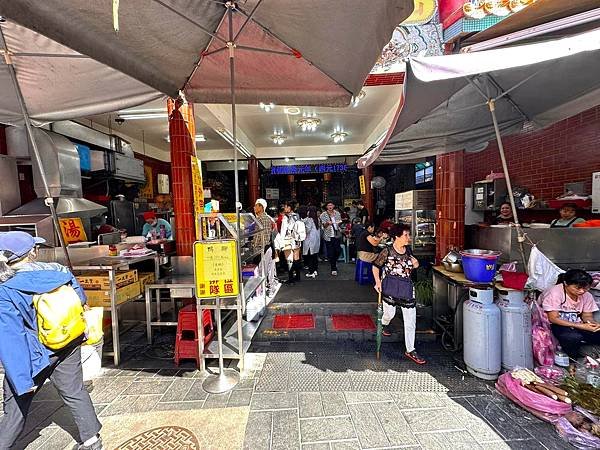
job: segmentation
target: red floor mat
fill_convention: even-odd
[[[313,314],[292,314],[290,315],[276,315],[274,321],[273,328],[276,329],[315,329],[315,319]]]
[[[334,314],[331,316],[334,330],[338,331],[353,330],[368,330],[372,331],[377,329],[371,316],[367,314]]]

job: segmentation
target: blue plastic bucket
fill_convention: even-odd
[[[480,283],[491,283],[496,273],[497,261],[502,252],[495,251],[476,249],[475,249],[461,251],[463,268],[466,278],[470,281]]]

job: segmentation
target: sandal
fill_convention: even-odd
[[[413,352],[405,352],[405,356],[410,359],[417,364],[422,365],[426,364],[426,360],[420,357],[416,351],[416,350],[411,351]]]
[[[387,337],[392,336],[392,333],[387,326],[384,326],[382,331],[382,335]]]

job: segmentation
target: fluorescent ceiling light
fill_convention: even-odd
[[[153,119],[164,119],[168,118],[168,113],[164,112],[157,112],[155,113],[141,113],[119,114],[118,117],[125,120],[132,120]]]
[[[284,109],[284,113],[288,115],[297,115],[301,113],[300,108],[296,107],[285,107]]]
[[[204,135],[202,134],[197,134],[195,137],[195,141],[198,142],[206,142],[206,139]],[[167,142],[170,142],[170,135],[168,135],[164,137]]]
[[[224,129],[220,129],[215,131],[232,146],[234,146],[233,136],[230,132]],[[251,157],[251,153],[244,144],[243,145],[238,139],[236,147],[243,156],[247,158]]]
[[[320,161],[329,159],[325,156],[320,156],[322,157],[299,157],[295,158],[295,161]]]
[[[318,180],[314,179],[302,179],[299,181],[304,182],[315,182]]]

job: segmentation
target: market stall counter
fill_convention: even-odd
[[[154,251],[143,255],[127,257],[120,256],[112,257],[106,256],[80,260],[73,265],[73,270],[89,275],[98,275],[107,274],[108,280],[107,291],[99,291],[103,297],[93,300],[90,305],[104,307],[105,311],[110,311],[114,362],[117,367],[120,363],[119,317],[119,310],[122,305],[142,298],[139,279],[120,287],[117,279],[124,270],[128,270],[137,264],[148,261],[154,261],[154,276],[157,280],[159,276],[161,257]],[[91,291],[85,291],[88,295]]]

